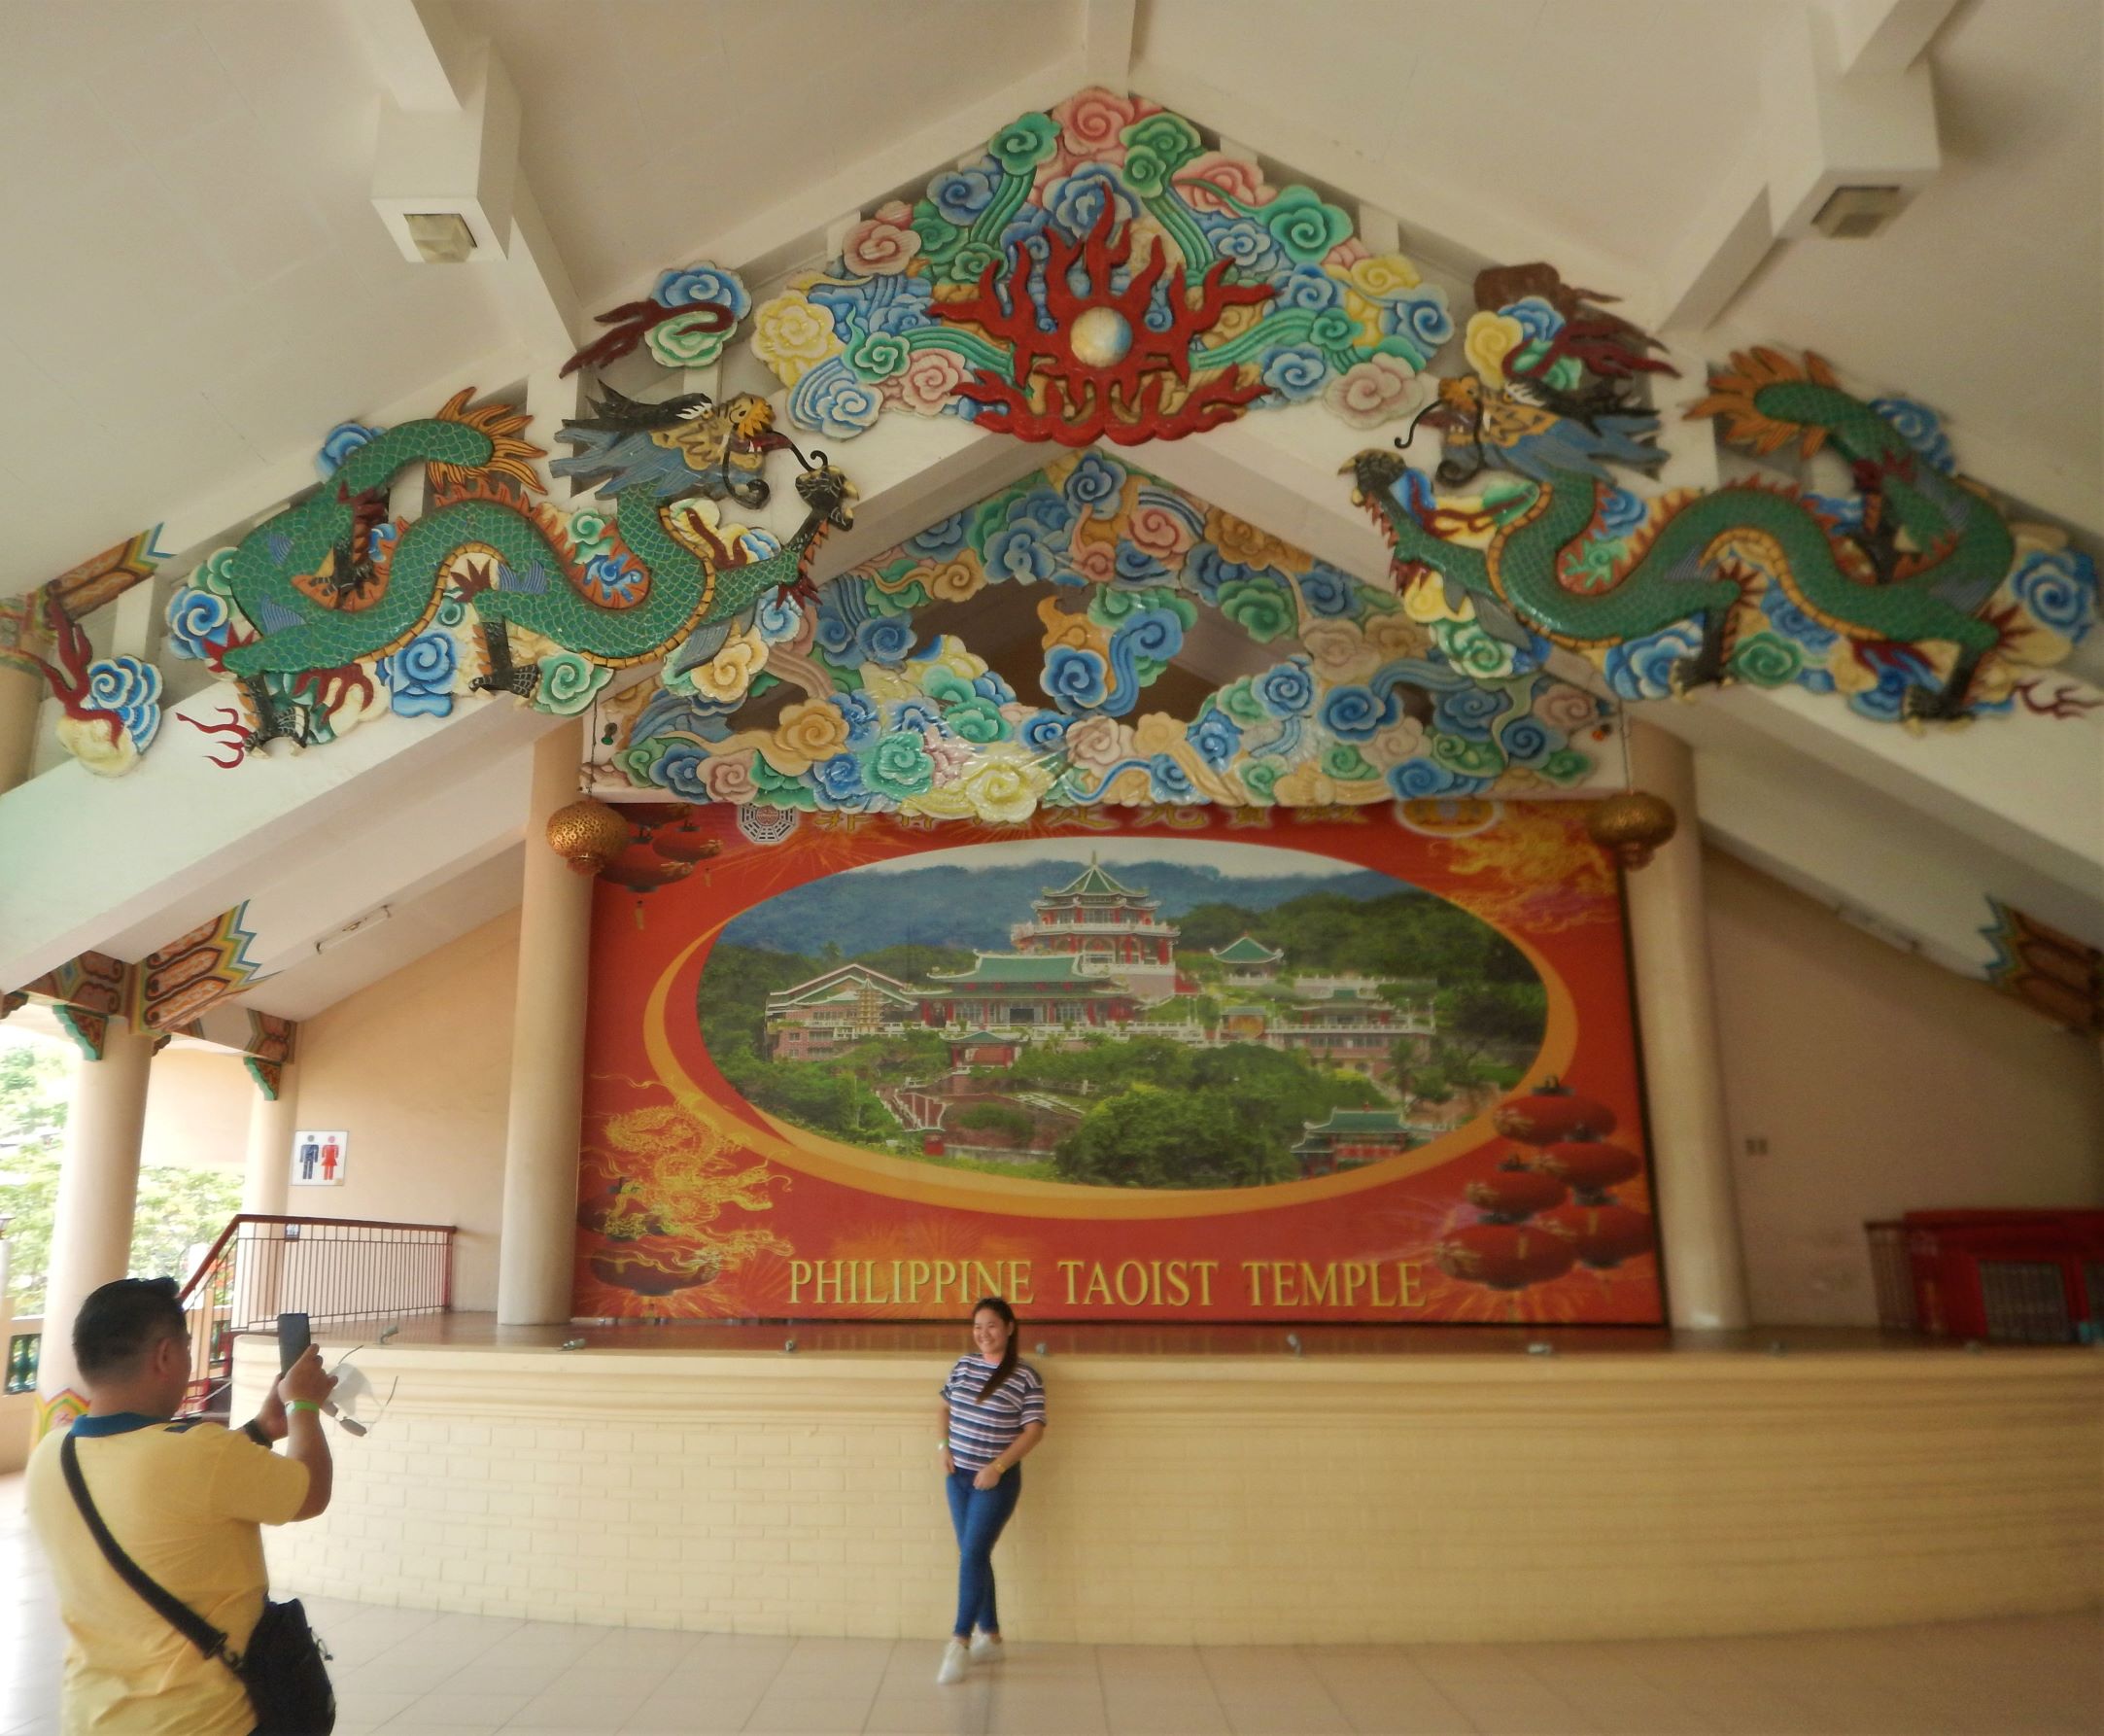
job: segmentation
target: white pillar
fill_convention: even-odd
[[[570,1318],[583,1077],[585,1018],[593,879],[572,870],[544,841],[545,822],[554,812],[576,799],[583,744],[580,724],[567,724],[542,737],[536,745],[527,835],[508,1104],[498,1297],[500,1324],[540,1324]]]
[[[52,1423],[69,1420],[60,1404],[83,1391],[71,1349],[72,1323],[86,1298],[100,1285],[127,1275],[132,1238],[142,1138],[155,1033],[133,1031],[112,1018],[100,1061],[82,1059],[77,1068],[55,1203],[38,1381],[40,1434]]]
[[[282,1064],[277,1098],[265,1097],[259,1087],[252,1101],[247,1132],[241,1213],[279,1216],[286,1214],[293,1137],[297,1120],[297,1074],[295,1061]],[[251,1227],[237,1244],[232,1314],[235,1326],[254,1326],[275,1317],[285,1243],[281,1228]]]
[[[1657,1190],[1671,1323],[1676,1328],[1737,1330],[1749,1323],[1708,946],[1693,754],[1684,742],[1640,722],[1631,729],[1631,765],[1635,785],[1669,800],[1679,816],[1676,836],[1626,881],[1634,971],[1644,1064],[1653,1171]]]

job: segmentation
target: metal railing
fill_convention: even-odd
[[[224,1411],[234,1338],[244,1332],[273,1332],[280,1311],[305,1312],[315,1325],[449,1312],[455,1226],[241,1213],[232,1218],[179,1293],[190,1320],[192,1370],[188,1408],[208,1414]]]

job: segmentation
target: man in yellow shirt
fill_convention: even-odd
[[[190,1370],[190,1337],[172,1279],[123,1280],[101,1287],[86,1300],[73,1327],[74,1357],[92,1403],[71,1429],[86,1488],[109,1532],[138,1567],[242,1650],[262,1612],[267,1580],[259,1526],[316,1517],[328,1504],[332,1467],[319,1410],[334,1385],[312,1347],[282,1376],[254,1421],[238,1432],[198,1420],[171,1421],[185,1397]],[[224,1660],[206,1657],[119,1577],[97,1545],[66,1484],[59,1452],[63,1437],[54,1433],[40,1443],[27,1468],[26,1510],[51,1562],[62,1618],[68,1634],[62,1703],[64,1736],[249,1736],[257,1721],[244,1686]],[[288,1443],[284,1457],[268,1449],[280,1439]]]

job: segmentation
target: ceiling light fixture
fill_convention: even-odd
[[[1897,186],[1850,186],[1838,187],[1818,209],[1811,222],[1819,233],[1831,239],[1861,239],[1877,235],[1889,226],[1905,204],[1905,192]]]
[[[459,263],[468,261],[475,250],[474,236],[466,219],[457,212],[406,213],[403,221],[421,261],[427,263]]]
[[[354,936],[378,926],[390,919],[392,914],[391,906],[383,905],[344,925],[315,942],[316,954],[325,953],[342,944]]]

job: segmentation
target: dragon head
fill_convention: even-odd
[[[1472,455],[1479,448],[1483,406],[1482,387],[1475,378],[1438,378],[1433,399],[1412,418],[1408,431],[1390,447],[1364,448],[1340,469],[1355,476],[1354,503],[1371,509],[1378,521],[1382,515],[1381,502],[1410,470],[1405,456],[1420,426],[1429,426],[1447,435],[1448,456],[1441,461],[1440,479],[1451,483],[1463,467],[1457,462],[1456,451]],[[1479,461],[1466,470],[1467,476],[1480,467]]]
[[[738,437],[747,441],[755,441],[774,428],[774,407],[767,399],[756,394],[741,393],[732,397],[722,407]]]
[[[840,470],[829,464],[823,451],[814,449],[813,461],[796,478],[797,493],[815,518],[822,518],[827,525],[844,530],[851,528],[853,521],[853,503],[858,497],[854,486]]]

